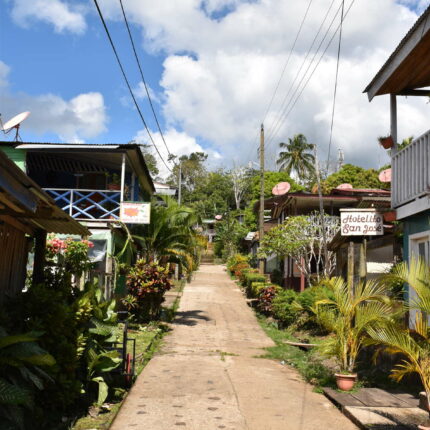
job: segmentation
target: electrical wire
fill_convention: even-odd
[[[271,144],[275,135],[282,124],[282,118],[285,113],[292,102],[293,98],[304,79],[307,73],[320,49],[332,26],[336,17],[340,10],[340,6],[337,11],[319,44],[305,72],[297,85],[290,98],[288,98],[299,77],[304,65],[306,64],[307,60],[324,25],[328,17],[335,0],[332,1],[316,33],[304,59],[303,60],[283,100],[278,118],[274,125],[271,128],[271,132],[269,137],[268,135],[268,144]]]
[[[310,80],[315,72],[321,61],[327,51],[333,40],[340,28],[340,23],[334,32],[323,52],[317,62],[311,73],[308,77],[296,98],[293,103],[289,109],[285,114],[283,120],[284,121],[286,120],[300,98],[304,90],[307,86]],[[349,6],[344,15],[344,21],[347,16],[349,12],[355,1],[356,0],[352,0]],[[303,80],[313,61],[312,61],[308,67],[299,85]],[[299,87],[298,85],[295,92],[296,93]],[[276,133],[280,130],[278,129]],[[313,59],[316,56],[314,55]],[[294,98],[294,93],[293,96]]]
[[[336,72],[333,99],[332,111],[331,120],[330,133],[328,149],[326,172],[328,174],[329,170],[329,166],[331,149],[333,130],[336,98],[337,93],[338,77],[340,57],[340,53],[342,37],[342,31],[344,15],[344,0],[342,0],[341,22],[340,25],[339,38],[337,56]]]
[[[100,18],[110,43],[123,76],[135,106],[142,121],[150,139],[160,158],[168,170],[172,173],[172,169],[168,165],[162,156],[157,146],[154,141],[146,122],[140,109],[135,96],[132,89],[116,49],[108,28],[105,21],[97,0],[93,0],[98,12]]]
[[[290,50],[287,58],[276,86],[270,101],[265,113],[262,123],[264,123],[265,120],[274,100],[276,94],[279,88],[281,82],[283,78],[286,68],[288,64],[301,32],[303,26],[307,16],[310,8],[312,4],[313,0],[310,0],[307,7],[304,15],[300,24],[299,28],[297,32],[292,46]]]
[[[143,72],[140,61],[138,57],[134,42],[128,21],[123,4],[122,0],[119,0],[124,20],[127,30],[131,44],[134,55],[137,63],[144,86],[148,99],[150,106],[158,128],[161,137],[168,153],[169,157],[173,156],[172,155],[168,147],[157,117],[152,101],[148,88]]]

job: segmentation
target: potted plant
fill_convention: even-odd
[[[117,173],[113,173],[108,180],[109,180],[107,187],[108,187],[108,190],[120,190],[121,188],[121,184],[120,177]]]
[[[391,353],[401,353],[404,357],[402,362],[396,365],[392,370],[391,377],[396,381],[400,381],[406,374],[415,373],[419,375],[425,391],[426,402],[424,402],[423,409],[429,411],[430,397],[430,326],[428,318],[430,314],[430,268],[423,259],[417,260],[412,259],[409,263],[403,262],[396,266],[391,273],[385,276],[386,282],[399,281],[409,285],[416,294],[412,295],[405,307],[414,317],[413,329],[392,323],[385,326],[372,328],[369,333],[374,343],[383,345]],[[423,430],[430,430],[430,414],[429,419],[417,428]]]
[[[318,346],[321,353],[326,356],[335,358],[340,370],[335,374],[338,388],[345,391],[352,390],[358,376],[355,372],[356,360],[365,340],[368,336],[368,330],[372,327],[380,325],[392,319],[392,314],[391,300],[386,294],[385,286],[372,281],[361,283],[352,287],[341,278],[332,278],[327,285],[333,297],[320,300],[316,303],[314,311],[318,322],[332,334]]]
[[[393,139],[392,139],[391,135],[386,135],[388,136],[379,136],[378,139],[379,142],[384,149],[389,149],[393,147],[394,145]]]

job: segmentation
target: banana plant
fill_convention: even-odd
[[[429,404],[430,404],[430,327],[429,323],[430,309],[430,268],[423,259],[412,259],[409,264],[405,262],[401,263],[395,267],[391,274],[384,277],[388,284],[393,281],[401,281],[410,286],[412,293],[405,305],[411,316],[411,328],[393,324],[372,328],[369,333],[374,343],[383,345],[388,353],[401,353],[405,358],[392,369],[391,377],[396,381],[400,381],[405,375],[415,373],[419,375]]]

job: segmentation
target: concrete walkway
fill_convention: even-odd
[[[185,287],[178,313],[173,325],[174,329],[167,337],[162,351],[152,359],[137,380],[110,430],[124,430],[128,429],[157,430],[189,429],[198,430],[226,429],[275,430],[317,430],[336,429],[348,430],[357,428],[322,395],[312,392],[312,387],[302,381],[296,371],[271,360],[255,358],[263,353],[262,348],[274,345],[260,327],[252,311],[246,304],[244,297],[234,282],[229,279],[222,266],[212,265],[202,265],[193,282]]]

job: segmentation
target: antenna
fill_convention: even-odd
[[[338,149],[338,166],[337,171],[341,170],[342,166],[343,166],[344,158],[344,154],[342,149]]]
[[[2,131],[6,134],[7,134],[13,129],[15,129],[15,136],[14,141],[22,140],[21,139],[19,133],[20,124],[26,119],[27,119],[31,112],[27,111],[19,114],[15,116],[8,121],[2,125]]]

